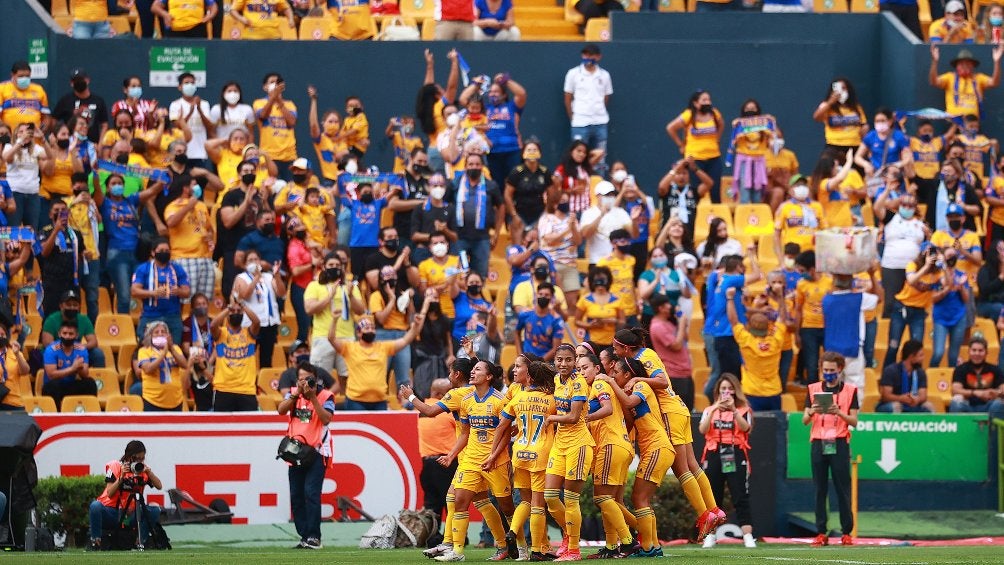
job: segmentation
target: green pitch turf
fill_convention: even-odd
[[[143,552],[107,552],[87,553],[80,550],[46,554],[0,554],[0,562],[34,565],[50,564],[71,565],[137,564],[150,565],[185,563],[191,565],[272,565],[291,563],[299,565],[360,564],[434,564],[415,550],[362,550],[346,548],[326,548],[319,551],[283,549],[252,550],[221,548],[190,550],[179,548],[171,551]],[[762,546],[753,551],[726,545],[707,551],[694,546],[664,548],[665,558],[673,560],[644,559],[630,560],[637,563],[663,562],[675,565],[734,563],[806,564],[815,563],[826,565],[903,564],[917,565],[938,564],[999,564],[1004,562],[1004,547],[843,547],[809,548],[802,546]],[[468,562],[483,563],[491,551],[473,549],[468,551]],[[588,549],[583,551],[584,556],[596,550]]]

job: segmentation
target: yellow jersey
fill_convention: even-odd
[[[70,7],[74,21],[86,22],[90,23],[107,21],[109,18],[107,0],[70,0]]]
[[[182,379],[188,378],[182,367],[178,366],[173,355],[169,353],[164,358],[157,373],[151,374],[142,371],[142,397],[149,403],[161,408],[170,409],[178,407],[184,400]],[[155,362],[159,355],[159,351],[152,347],[140,347],[137,356],[137,362],[142,370],[146,364]],[[180,348],[176,344],[173,349],[178,353],[182,353]]]
[[[321,188],[312,176],[307,187],[304,187],[292,182],[286,184],[275,197],[274,206],[280,208],[290,205],[295,205],[302,201],[305,197],[306,189],[312,187],[318,187],[320,190],[320,204],[328,211],[334,210],[334,203],[333,199],[327,190]]]
[[[400,312],[395,303],[385,322],[381,325],[381,329],[406,331],[409,327],[404,313]],[[383,310],[387,305],[382,292],[375,291],[370,294],[368,304],[370,312],[378,312]]]
[[[563,450],[577,449],[582,446],[594,446],[595,444],[589,430],[585,419],[588,412],[588,392],[589,388],[584,378],[574,373],[562,382],[561,375],[554,376],[555,389],[554,396],[556,404],[556,412],[559,416],[571,413],[572,403],[579,401],[583,403],[579,418],[576,422],[558,425],[553,448]]]
[[[704,120],[696,119],[691,123],[693,112],[689,109],[682,112],[678,117],[685,125],[684,157],[692,157],[696,160],[704,160],[713,159],[721,156],[719,141],[722,131],[720,124],[724,124],[720,112],[715,108],[713,118]]]
[[[254,101],[253,108],[256,117],[260,124],[260,150],[276,161],[291,161],[297,158],[295,133],[294,127],[287,124],[283,116],[282,109],[273,104],[270,115],[266,116],[261,113],[269,100],[262,98]],[[283,104],[286,109],[295,116],[296,112],[296,105],[292,102],[284,99]]]
[[[200,23],[206,12],[206,0],[157,0],[160,4],[165,5],[173,20],[171,28],[174,31],[185,31],[193,28]]]
[[[765,157],[770,151],[770,142],[775,120],[770,116],[762,115],[760,116],[734,119],[732,123],[734,134],[734,152],[739,155],[744,155],[754,157]],[[768,128],[738,134],[735,129],[741,124],[745,124]]]
[[[972,136],[962,133],[955,138],[964,145],[964,151],[963,164],[968,170],[977,175],[982,179],[985,179],[985,171],[984,160],[992,148],[990,139],[985,135],[978,133]]]
[[[954,116],[963,116],[968,114],[981,115],[980,109],[984,95],[984,91],[992,82],[992,78],[984,73],[976,73],[967,78],[959,77],[954,71],[941,74],[937,78],[937,86],[945,91],[945,111]]]
[[[9,390],[8,394],[1,399],[2,403],[8,406],[23,407],[23,400],[20,390],[20,376],[21,378],[20,366],[18,362],[17,355],[11,347],[7,347],[0,351],[0,367],[2,367],[2,374],[0,374],[0,384],[4,384]],[[31,391],[24,391],[27,394]]]
[[[460,272],[459,256],[447,255],[445,263],[441,264],[431,257],[422,261],[418,267],[419,277],[423,284],[431,287],[444,283],[450,277]],[[439,294],[440,310],[443,316],[451,318],[455,317],[455,305],[448,289]]]
[[[241,328],[235,332],[225,325],[220,331],[220,337],[216,343],[216,359],[213,382],[213,387],[216,391],[248,395],[256,395],[258,366],[256,341],[257,337],[252,335],[249,328]]]
[[[90,260],[95,260],[100,257],[100,253],[98,245],[98,227],[101,222],[101,215],[92,201],[87,201],[71,205],[69,209],[69,226],[81,233],[85,251],[91,252]]]
[[[922,276],[918,282],[922,287],[922,290],[907,282],[903,285],[902,290],[894,296],[902,305],[906,306],[926,309],[930,309],[933,304],[933,294],[929,287],[939,283],[941,279],[940,272],[934,268]],[[918,266],[914,261],[907,265],[906,272],[907,276],[918,271]]]
[[[339,352],[344,358],[348,367],[352,367],[352,371],[347,384],[346,397],[359,402],[380,402],[386,400],[387,390],[387,359],[394,355],[394,346],[392,341],[377,341],[369,346],[364,346],[358,342],[352,341],[344,343],[343,349]]]
[[[933,21],[929,27],[929,41],[932,43],[940,43],[945,41],[952,33],[952,26],[946,25],[946,18],[942,17]],[[967,20],[964,20],[961,25],[961,29],[952,37],[952,43],[972,43],[975,39],[976,34],[973,24]],[[953,25],[957,25],[953,21]]]
[[[918,137],[910,137],[910,147],[913,156],[914,170],[917,177],[928,180],[937,178],[940,173],[940,164],[945,141],[943,136],[937,136],[926,142]]]
[[[789,149],[784,148],[775,155],[772,151],[768,151],[766,155],[766,165],[769,170],[778,170],[787,171],[793,174],[799,172],[799,163],[796,154]]]
[[[963,228],[960,234],[956,237],[947,231],[937,230],[931,235],[930,242],[935,247],[943,248],[952,247],[957,241],[963,249],[968,252],[981,251],[982,243],[978,234],[972,231]],[[982,264],[971,261],[960,254],[958,259],[956,268],[967,273],[971,285],[975,287],[977,274]]]
[[[647,348],[641,348],[634,358],[642,363],[649,378],[662,378],[667,384],[667,388],[653,388],[660,411],[660,416],[667,434],[670,432],[669,414],[673,413],[690,416],[690,411],[680,396],[675,393],[670,380],[663,361],[653,349]]]
[[[157,136],[157,129],[152,129],[141,131],[137,130],[137,135],[147,142],[147,150],[145,156],[149,162],[154,164],[158,167],[164,167],[169,163],[167,150],[171,143],[177,140],[184,140],[182,131],[174,127],[173,129],[164,131],[160,138],[159,143],[152,143]],[[110,129],[106,134],[112,132]]]
[[[504,395],[504,399],[507,404],[515,398],[519,393],[523,392],[524,389],[522,384],[513,382],[505,390]]]
[[[793,316],[795,309],[795,302],[794,297],[789,297],[787,296],[783,299],[788,316]],[[785,339],[782,345],[782,349],[784,352],[793,348],[793,332],[788,331],[785,335]],[[772,296],[768,296],[768,306],[773,310],[778,313],[780,312],[778,301]],[[775,324],[780,325],[784,323],[783,320],[778,319]],[[867,273],[865,273],[866,280],[871,280],[867,278]]]
[[[20,90],[13,81],[5,81],[0,84],[0,120],[9,127],[13,135],[18,125],[25,123],[31,123],[39,128],[41,124],[42,115],[47,115],[51,113],[48,104],[47,94],[41,86],[32,82],[26,90]]]
[[[355,298],[362,301],[362,296],[358,286],[349,286],[347,291],[345,286],[336,287],[333,297],[329,306],[312,315],[312,339],[325,338],[329,333],[332,322],[336,324],[336,337],[350,341],[354,339],[354,320],[351,311],[350,298]],[[328,296],[331,285],[324,285],[312,280],[304,292],[304,300],[323,300]],[[343,311],[348,312],[347,315],[343,315]]]
[[[251,26],[245,26],[243,37],[247,39],[281,39],[281,34],[279,28],[280,23],[286,20],[279,16],[288,12],[290,8],[286,0],[233,0],[231,7],[232,11],[238,12],[250,21]]]
[[[789,199],[781,204],[776,213],[775,228],[781,232],[781,247],[788,243],[797,243],[803,251],[814,249],[814,236],[816,231],[827,227],[824,212],[822,206],[819,202],[813,201],[802,203]],[[807,220],[807,208],[815,217],[815,227],[811,220]]]
[[[527,308],[531,309],[535,307],[536,299],[536,290],[537,284],[535,280],[531,278],[530,280],[521,282],[515,286],[512,296],[512,308]],[[567,311],[567,304],[563,290],[558,286],[554,286],[554,303],[560,307],[563,311]]]
[[[626,303],[617,296],[610,294],[608,303],[602,304],[595,301],[595,297],[590,293],[581,295],[576,305],[577,310],[582,313],[588,319],[617,318],[618,311],[623,310]],[[611,344],[616,330],[617,323],[607,323],[591,327],[586,330],[585,338],[600,344]]]
[[[334,140],[322,133],[319,137],[313,139],[313,143],[318,160],[321,176],[326,179],[333,182],[337,181],[340,171],[338,167],[339,159],[348,151],[348,147],[344,140]]]
[[[173,226],[168,227],[172,259],[188,259],[207,258],[211,256],[207,238],[212,238],[212,227],[209,211],[205,204],[200,201],[195,204],[194,208],[184,215],[180,222]],[[172,202],[165,208],[164,215],[165,221],[188,204],[190,198],[180,197]]]
[[[220,149],[220,158],[215,162],[219,176],[225,187],[229,187],[234,184],[240,182],[240,176],[237,169],[239,164],[243,159],[242,153],[236,153],[231,151],[229,147],[224,147]]]
[[[801,328],[824,328],[823,320],[822,303],[823,299],[832,289],[832,277],[827,274],[819,274],[817,280],[800,279],[797,283],[796,288],[796,306],[801,312]]]
[[[392,144],[394,151],[394,158],[393,173],[398,174],[405,174],[405,161],[409,158],[412,151],[417,148],[424,148],[424,144],[421,138],[415,135],[405,136],[399,131],[394,131],[392,139]]]
[[[612,407],[613,412],[609,415],[589,423],[590,431],[597,446],[613,445],[622,447],[633,453],[633,448],[627,430],[623,409],[610,384],[600,380],[595,380],[590,388],[588,408],[589,414],[598,411],[602,406],[601,401],[609,401]]]
[[[530,471],[545,471],[547,464],[554,437],[554,427],[546,423],[547,416],[555,413],[555,398],[551,395],[535,389],[523,390],[519,387],[520,391],[508,402],[500,416],[516,423],[518,432],[512,447],[512,462],[514,467],[526,469]]]
[[[610,292],[619,298],[626,317],[633,316],[638,313],[635,295],[635,288],[634,269],[636,261],[634,256],[627,254],[621,260],[612,254],[599,260],[596,266],[604,266],[609,268],[613,276],[611,283]]]
[[[675,454],[675,449],[670,441],[653,389],[646,382],[637,382],[632,389],[632,394],[640,398],[641,402],[633,408],[634,418],[634,428],[639,451],[643,454],[651,452],[657,449],[667,449]]]
[[[325,206],[323,203],[315,206],[305,203],[293,209],[291,213],[299,218],[304,225],[307,232],[307,240],[314,242],[324,248],[328,248],[328,237],[325,232],[327,228],[327,216],[331,214],[330,209]]]
[[[341,133],[348,134],[344,138],[347,147],[355,149],[362,152],[366,152],[369,138],[369,129],[368,120],[364,112],[357,115],[344,117]]]
[[[475,388],[471,388],[461,401],[460,422],[464,425],[469,426],[470,431],[467,445],[465,449],[463,465],[480,468],[481,464],[491,455],[495,435],[500,419],[500,415],[504,406],[504,398],[501,393],[493,388],[489,388],[484,397],[479,397]],[[508,461],[507,453],[502,452],[491,467],[496,467]]]
[[[863,109],[859,106],[853,109],[842,106],[830,106],[824,123],[824,136],[826,144],[831,145],[857,148],[862,143],[861,126],[866,125],[867,121]]]
[[[993,196],[997,198],[1004,199],[1004,176],[999,175],[994,177],[990,186],[986,191],[988,195]],[[991,206],[989,210],[989,218],[991,222],[999,226],[1004,226],[1004,206]]]
[[[779,363],[787,331],[783,324],[775,324],[763,338],[752,335],[743,324],[734,324],[733,329],[733,334],[742,354],[743,363],[741,370],[742,388],[747,395],[764,397],[779,395],[783,392],[778,374]]]
[[[73,172],[73,164],[71,155],[68,152],[66,158],[62,159],[58,158],[53,158],[54,170],[52,175],[41,175],[41,180],[39,194],[46,198],[72,196],[72,189],[71,176]]]

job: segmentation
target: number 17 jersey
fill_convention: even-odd
[[[506,405],[500,416],[516,423],[518,433],[512,447],[513,451],[512,459],[514,467],[534,471],[544,471],[547,465],[548,457],[554,439],[554,426],[545,423],[547,416],[555,413],[555,401],[553,395],[537,390],[530,389],[520,392]]]

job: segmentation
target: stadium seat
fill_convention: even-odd
[[[46,413],[57,413],[57,408],[53,398],[49,396],[32,396],[30,397],[23,397],[23,402],[25,407],[25,411],[29,414]]]
[[[517,354],[517,350],[515,345],[507,344],[502,347],[500,360],[502,368],[506,370],[513,365]]]
[[[94,379],[97,387],[97,394],[99,401],[103,402],[110,396],[122,394],[119,377],[115,369],[90,368],[89,371],[89,376]]]
[[[123,375],[123,379],[122,390],[128,395],[133,384],[137,381],[136,375],[131,369]],[[137,380],[141,380],[141,378]]]
[[[273,399],[278,402],[282,399],[278,389],[279,379],[282,373],[286,369],[274,368],[264,368],[259,371],[257,383],[259,396],[264,395]]]
[[[257,399],[260,412],[275,412],[277,409],[277,402],[275,398],[269,396],[258,394]]]
[[[693,370],[693,376],[695,396],[704,396],[703,393],[704,388],[711,374],[711,369],[707,367],[703,368]]]
[[[869,393],[878,394],[879,390],[878,386],[879,380],[878,370],[874,368],[865,368],[864,372],[865,382],[864,391],[867,395]]]
[[[221,40],[239,40],[243,39],[243,34],[244,26],[232,17],[226,16],[228,17],[224,17],[221,33]],[[211,217],[215,217],[215,210],[214,212]]]
[[[282,316],[280,325],[278,331],[276,345],[281,348],[290,347],[295,340],[298,331],[298,327],[295,316],[295,315],[291,316]]]
[[[703,412],[710,404],[708,399],[703,393],[699,391],[695,391],[694,404],[693,408],[691,406],[692,411]]]
[[[583,15],[574,8],[576,3],[574,0],[564,1],[564,17],[565,21],[577,24],[582,24],[584,20]],[[408,0],[405,1],[406,4]]]
[[[330,38],[331,32],[331,18],[324,16],[314,16],[302,18],[300,24],[298,39],[302,40],[326,40]]]
[[[104,287],[100,287],[98,293],[98,304],[99,312],[113,312],[114,305],[112,300],[113,300],[108,291]],[[82,303],[82,307],[86,304],[86,300],[84,305]]]
[[[878,0],[851,0],[850,11],[854,13],[879,13],[879,4]]]
[[[401,16],[406,18],[410,18],[417,22],[424,22],[428,20],[434,20],[435,12],[435,2],[432,0],[399,0],[399,8]]]
[[[767,235],[773,237],[774,233],[774,224],[773,215],[769,205],[760,203],[762,204],[737,204],[734,214],[734,222],[736,229],[736,233],[739,235],[762,236]]]
[[[61,402],[60,413],[73,413],[96,412],[101,412],[101,406],[98,397],[86,395],[70,395],[64,397]]]
[[[947,406],[951,399],[951,394],[952,380],[954,369],[950,367],[942,368],[943,367],[932,367],[927,369],[927,393],[930,400],[937,398],[943,406]]]
[[[434,19],[430,17],[422,21],[421,28],[421,40],[426,41],[431,41],[435,39],[435,25],[436,23]],[[405,0],[406,3],[408,0]]]
[[[687,7],[686,0],[660,0],[658,6],[658,11],[663,12],[687,12]]]
[[[136,334],[136,329],[130,316],[122,314],[99,313],[95,325],[95,334],[100,344],[110,346],[117,351],[121,346],[129,344],[135,345],[137,341]]]
[[[868,413],[875,412],[875,408],[879,401],[880,397],[879,393],[866,393],[863,402],[861,406],[861,412]]]
[[[818,13],[846,13],[848,10],[847,0],[814,0],[813,12]]]
[[[66,15],[54,15],[53,18],[55,20],[57,27],[67,32],[68,34],[72,32],[72,27],[73,17],[68,14]]]
[[[279,26],[280,36],[282,40],[298,40],[298,31],[296,27],[292,27],[288,25],[288,22],[280,22]],[[216,284],[220,284],[220,275],[217,275]]]
[[[124,379],[125,375],[132,370],[132,359],[137,350],[137,344],[125,344],[120,347],[117,355],[115,365],[117,369],[120,379]],[[110,363],[110,358],[107,359]]]
[[[769,235],[762,235],[758,238],[757,245],[757,257],[762,267],[769,265],[774,265],[775,269],[780,263],[780,258],[777,256],[774,244],[775,236],[773,233]]]
[[[50,12],[53,17],[60,16],[69,16],[70,12],[68,8],[67,0],[51,0],[51,12]]]
[[[719,217],[725,220],[728,227],[728,232],[730,236],[734,236],[735,230],[733,223],[732,212],[727,204],[711,204],[702,202],[698,204],[696,211],[694,234],[694,242],[696,244],[707,239],[709,231],[709,223],[713,217]]]
[[[585,33],[585,41],[606,42],[612,40],[610,29],[610,22],[609,18],[590,18],[586,24]]]
[[[118,412],[141,412],[145,409],[142,397],[135,395],[114,395],[107,398],[105,404],[105,412],[109,413]]]
[[[866,201],[861,207],[861,214],[862,220],[865,226],[871,227],[875,227],[876,224],[872,205]]]
[[[285,352],[285,348],[281,346],[277,346],[273,349],[272,360],[272,368],[287,368],[288,363]]]
[[[118,15],[116,16],[110,16],[109,19],[114,35],[118,35],[132,33],[132,28],[128,16],[124,15]],[[104,292],[104,290],[100,290],[99,293]]]
[[[23,346],[26,354],[39,347],[39,343],[43,322],[41,316],[34,314],[27,314],[22,325],[22,331],[25,338]]]
[[[930,24],[933,22],[932,18],[929,0],[918,0],[918,13],[921,31],[924,37],[918,38],[924,41],[928,40]]]
[[[491,290],[493,294],[498,294],[507,289],[511,281],[512,271],[511,267],[507,261],[502,257],[490,257],[489,262],[489,268],[485,287]]]
[[[34,396],[33,384],[32,381],[31,376],[27,375],[20,376],[18,381],[19,387],[19,391],[22,398]]]

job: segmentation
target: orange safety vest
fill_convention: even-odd
[[[811,425],[810,440],[831,440],[841,438],[850,439],[850,430],[846,422],[840,417],[827,414],[814,414]],[[845,382],[841,390],[835,394],[834,400],[839,408],[845,413],[849,411],[852,401],[856,394],[856,387]],[[824,392],[822,380],[808,386],[809,397],[817,393]]]
[[[750,448],[749,441],[749,433],[739,430],[735,423],[735,417],[745,417],[750,411],[748,405],[736,409],[735,413],[730,411],[714,410],[710,415],[712,420],[711,425],[705,435],[705,444],[702,456],[702,463],[706,460],[706,456],[709,451],[717,451],[720,444],[732,445],[741,450],[746,456],[747,461],[749,461],[748,452]]]
[[[320,455],[324,456],[326,465],[331,461],[330,437],[327,428],[313,410],[312,402],[300,396],[289,413],[289,423],[287,435],[315,448],[318,449]],[[329,390],[323,389],[317,393],[318,402],[321,406],[333,396]],[[327,442],[328,449],[324,449]]]
[[[108,496],[107,492],[110,482],[97,500],[104,506],[114,508],[120,508],[124,498],[127,502],[132,493],[124,491],[121,487],[115,494],[113,498]],[[123,472],[121,460],[114,460],[109,462],[105,466],[105,474],[106,480],[116,480]],[[145,472],[138,475],[138,489],[141,495],[148,480],[148,476]]]

